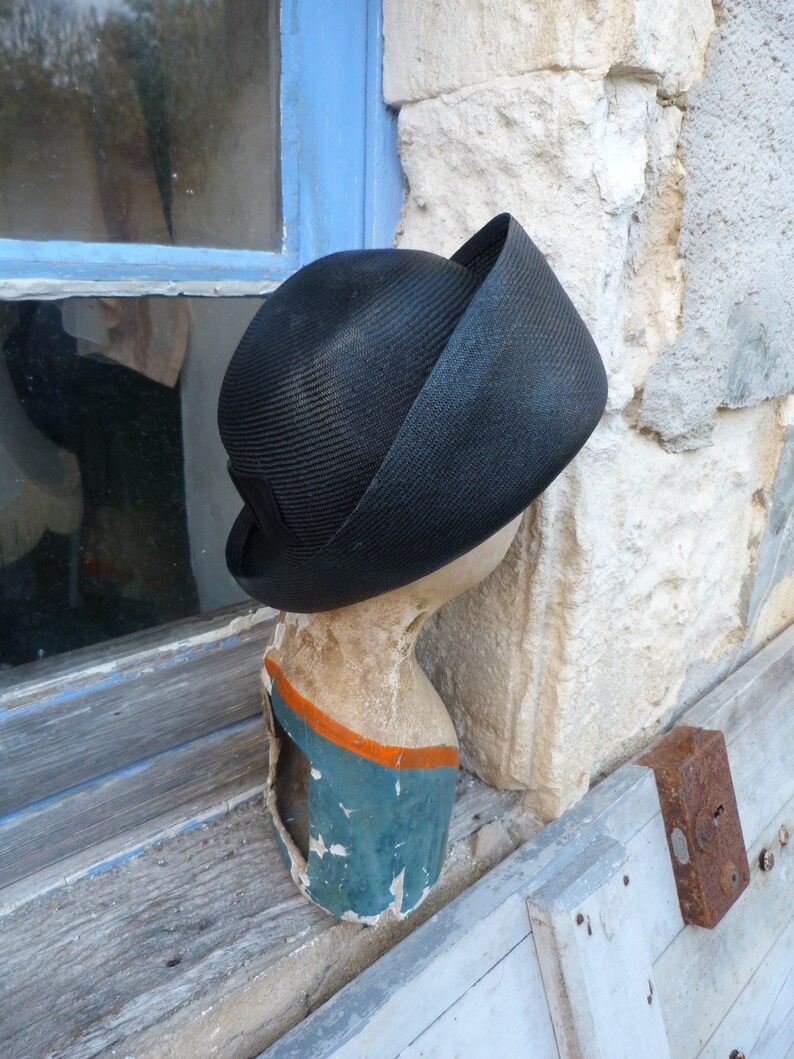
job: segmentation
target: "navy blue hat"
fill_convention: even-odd
[[[416,250],[349,251],[322,258],[294,274],[261,306],[231,359],[220,393],[218,421],[231,475],[245,503],[227,541],[226,558],[231,573],[248,594],[276,608],[296,612],[321,611],[352,604],[412,582],[472,549],[514,518],[542,492],[582,447],[603,414],[607,392],[605,371],[591,335],[538,249],[515,219],[505,213],[493,219],[449,259]]]

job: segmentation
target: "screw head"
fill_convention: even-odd
[[[741,1051],[737,1049],[733,1049],[730,1054],[729,1059],[745,1059],[745,1054]]]
[[[720,887],[727,896],[732,896],[739,886],[740,880],[740,875],[738,870],[734,864],[729,862],[724,864],[720,879]]]
[[[774,853],[770,850],[765,848],[761,850],[759,857],[759,866],[762,871],[770,871],[774,866],[775,862]]]

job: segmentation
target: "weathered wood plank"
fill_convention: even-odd
[[[770,697],[790,689],[794,684],[794,624],[781,633],[752,658],[686,711],[686,718],[677,718],[682,723],[707,728],[721,728],[728,744],[744,728],[754,723],[755,709],[762,709]]]
[[[724,1059],[736,1049],[752,1059],[790,1059],[794,1045],[794,918],[779,936],[700,1054],[701,1059]]]
[[[394,1051],[405,1048],[458,1001],[508,950],[499,955],[500,945],[477,944],[479,931],[515,912],[516,897],[541,884],[581,851],[597,831],[603,831],[628,848],[627,873],[643,895],[642,931],[651,961],[664,952],[683,929],[653,774],[645,768],[629,763],[594,789],[572,810],[543,830],[539,835],[379,961],[267,1052],[268,1059],[300,1059],[304,1056],[354,1056],[363,1033],[376,1042],[395,1029]],[[763,746],[790,747],[793,711],[789,707],[794,644],[794,628],[783,634],[680,720],[724,730],[734,773],[742,774],[743,797],[751,801],[747,810],[739,799],[747,842],[752,844],[775,801],[775,788],[787,790],[794,770],[781,774],[784,756],[776,755],[774,768],[764,773]],[[433,973],[443,963],[454,972],[441,976]],[[522,930],[517,919],[513,920],[513,938]],[[449,956],[460,953],[459,963]]]
[[[0,789],[0,813],[4,814],[257,714],[262,706],[258,673],[271,622],[270,613],[246,607],[237,616],[198,620],[173,627],[170,638],[151,640],[152,633],[126,639],[107,644],[92,652],[81,651],[46,664],[43,674],[30,667],[30,677],[15,683],[5,674],[6,691],[0,698],[0,755],[4,777]]]
[[[532,891],[528,898],[529,918],[559,1052],[568,1059],[634,1059],[641,1054],[659,1059],[669,1057],[666,1032],[654,989],[651,959],[644,936],[636,891],[625,869],[628,858],[626,849],[608,837],[596,835],[584,849],[541,887]]]
[[[532,1057],[536,1059],[556,1059],[558,1052],[532,938],[528,936],[514,948],[493,968],[469,989],[455,1004],[400,1053],[400,1059],[492,1059],[497,1041],[499,1055]]]
[[[185,746],[162,753],[64,794],[12,814],[0,823],[0,889],[116,835],[122,835],[144,821],[154,819],[169,811],[174,812],[203,792],[236,784],[243,790],[265,782],[267,762],[267,740],[262,718],[252,718],[231,727],[193,741]]]
[[[268,1050],[267,1059],[326,1059],[359,1059],[362,1039],[371,1042],[386,1041],[392,1054],[399,1054],[530,934],[525,895],[532,884],[541,885],[563,862],[576,856],[589,825],[601,826],[606,816],[629,819],[622,809],[640,789],[656,791],[649,770],[629,765],[606,779],[569,813],[545,827],[539,834],[378,961]],[[442,962],[446,973],[438,974]]]
[[[659,812],[625,843],[628,854],[626,870],[637,893],[642,894],[642,927],[652,962],[660,955],[684,926],[661,812]]]
[[[689,926],[680,931],[655,964],[654,969],[672,1054],[678,1059],[697,1056],[739,997],[777,938],[791,923],[794,906],[794,869],[791,842],[781,851],[777,835],[780,824],[794,818],[794,798],[775,812],[766,832],[761,835],[748,852],[751,868],[751,884],[713,931]],[[763,847],[775,850],[777,862],[773,871],[761,872],[757,857]]]
[[[794,796],[794,766],[790,761],[794,744],[794,685],[777,689],[768,681],[763,684],[756,676],[753,695],[763,690],[761,701],[748,700],[746,710],[753,724],[744,724],[731,699],[730,718],[721,713],[725,705],[703,717],[714,728],[724,719],[729,730],[728,752],[741,818],[746,848],[751,850],[768,827],[779,808]],[[656,960],[683,928],[671,864],[654,782],[649,771],[650,781],[641,805],[639,790],[633,817],[636,825],[656,805],[655,813],[631,836],[631,823],[625,828],[613,813],[604,822],[605,829],[615,838],[625,843],[629,853],[628,870],[647,896],[643,916],[643,924],[652,958]]]
[[[4,979],[0,986],[0,1011],[6,1017],[0,1036],[13,1055],[53,1055],[85,1059],[124,1044],[122,1054],[186,1056],[203,1054],[205,1035],[228,1057],[252,1056],[390,944],[443,901],[445,881],[416,918],[378,931],[338,922],[305,900],[296,890],[279,857],[267,813],[260,803],[240,807],[230,816],[147,849],[142,854],[22,906],[0,920]],[[484,785],[464,775],[451,829],[462,836],[476,830],[492,814],[503,817],[516,799],[504,791],[501,800],[484,798]],[[451,855],[448,876],[476,870],[470,858]]]
[[[251,603],[232,604],[208,614],[202,614],[56,655],[0,672],[0,716],[37,703],[63,691],[70,695],[94,684],[97,676],[106,675],[118,668],[124,671],[144,670],[157,656],[174,657],[192,649],[196,642],[204,644],[223,639],[242,624],[265,625],[274,619],[274,611]]]
[[[0,918],[9,914],[35,899],[39,899],[57,889],[69,886],[87,877],[98,875],[142,854],[149,849],[169,841],[197,828],[217,822],[236,809],[262,799],[263,784],[248,788],[233,783],[207,791],[202,791],[189,801],[157,817],[147,820],[126,832],[97,843],[3,888],[0,892]]]
[[[0,1005],[5,1018],[0,1034],[6,1043],[1,1051],[23,1057],[73,1053],[85,1059],[179,1005],[199,984],[188,976],[196,973],[208,995],[234,968],[226,958],[230,945],[237,946],[236,960],[261,959],[261,965],[297,946],[284,938],[300,935],[324,916],[301,897],[281,865],[262,805],[242,808],[226,820],[180,837],[102,874],[28,904],[0,921],[4,969]],[[133,1019],[127,1006],[147,995],[152,1005]],[[115,1024],[103,1032],[91,1027],[106,1020]]]

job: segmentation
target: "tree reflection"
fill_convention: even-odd
[[[176,189],[199,193],[217,151],[218,138],[235,89],[227,60],[227,12],[224,0],[112,0],[98,5],[61,0],[0,0],[0,181],[19,180],[19,173],[50,165],[60,166],[64,197],[69,200],[69,183],[84,180],[85,155],[92,153],[98,171],[108,239],[140,239],[124,222],[135,206],[130,197],[146,198],[132,174],[148,170],[156,188],[167,233],[172,236],[172,203]],[[138,213],[154,210],[154,203],[137,203]],[[74,148],[78,141],[91,151]]]

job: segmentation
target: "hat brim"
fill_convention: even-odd
[[[493,219],[451,258],[471,269],[483,280],[414,402],[376,476],[347,519],[321,549],[301,565],[290,565],[266,538],[246,507],[237,518],[227,541],[227,563],[235,579],[249,595],[282,611],[311,612],[339,608],[399,588],[441,567],[478,545],[522,512],[570,462],[596,427],[606,404],[607,380],[601,359],[589,332],[537,247],[513,218],[506,214]]]

